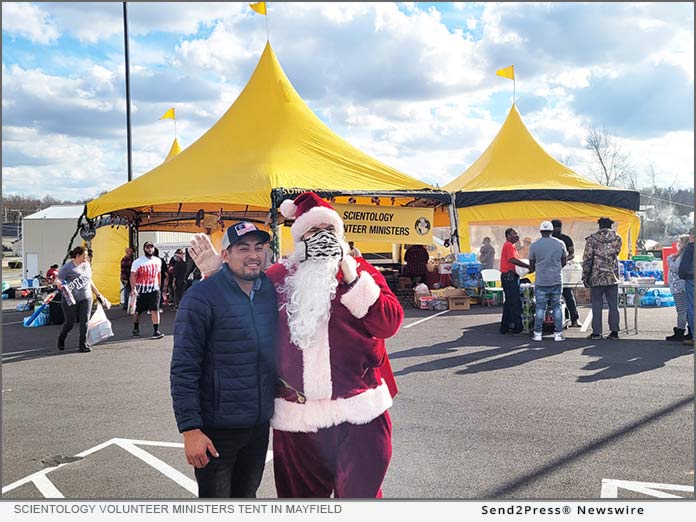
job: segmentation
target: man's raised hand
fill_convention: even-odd
[[[188,251],[196,265],[205,277],[209,277],[215,274],[219,269],[222,264],[222,259],[213,246],[207,234],[199,233],[192,238]]]

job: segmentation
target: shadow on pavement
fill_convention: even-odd
[[[390,354],[390,360],[416,357],[457,354],[409,366],[394,372],[395,377],[414,373],[436,371],[451,368],[461,368],[455,374],[463,375],[511,368],[574,350],[582,350],[581,355],[600,358],[586,364],[581,370],[600,370],[592,375],[579,376],[577,382],[585,383],[606,379],[614,379],[663,367],[670,360],[693,354],[693,348],[676,343],[651,339],[624,339],[619,341],[603,340],[597,341],[584,338],[568,338],[563,342],[555,342],[546,336],[542,342],[534,342],[526,335],[502,335],[497,332],[498,322],[464,328],[458,339],[427,346],[420,346]],[[492,357],[496,359],[478,362]]]
[[[689,347],[680,343],[664,341],[644,340],[637,341],[633,340],[626,342],[621,341],[617,342],[602,340],[598,344],[586,348],[581,354],[591,357],[600,358],[587,364],[581,369],[588,370],[599,370],[596,374],[578,377],[578,382],[593,382],[605,379],[613,379],[652,370],[663,367],[667,361],[693,353],[693,346]]]
[[[66,351],[57,351],[57,337],[63,325],[51,325],[27,328],[21,324],[22,319],[29,313],[17,313],[9,317],[7,322],[16,324],[4,324],[2,332],[2,364],[9,364],[33,359],[49,357],[77,355],[81,357],[88,357],[93,354],[78,352],[79,326],[75,324],[66,338]],[[107,349],[116,349],[122,347],[131,347],[135,344],[161,343],[167,342],[167,338],[173,331],[175,313],[173,309],[165,309],[164,313],[160,314],[160,330],[165,334],[165,338],[160,340],[151,340],[152,325],[149,316],[145,314],[141,315],[140,322],[141,337],[132,337],[133,318],[119,307],[113,307],[105,313],[112,324],[113,336],[92,348],[92,353]]]

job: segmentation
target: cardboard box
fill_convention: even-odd
[[[429,309],[429,304],[437,298],[434,296],[429,296],[431,295],[428,296],[422,296],[418,298],[418,300],[419,308],[425,310]]]
[[[470,310],[470,297],[449,297],[449,310]]]
[[[456,288],[452,287],[448,287],[444,289],[443,289],[442,293],[443,297],[465,297],[467,294],[465,289]]]

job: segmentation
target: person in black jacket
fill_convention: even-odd
[[[262,272],[266,245],[271,237],[246,221],[229,226],[222,239],[222,267],[212,276],[191,287],[183,297],[175,321],[173,350],[170,374],[172,402],[178,428],[183,435],[185,452],[188,463],[194,466],[200,498],[255,498],[263,473],[269,440],[269,421],[274,411],[274,400],[277,377],[276,362],[277,297],[272,284]]]
[[[183,249],[177,249],[170,262],[170,272],[173,300],[173,304],[177,309],[182,299],[186,288],[186,277],[187,267],[186,262],[184,259],[184,253]]]
[[[689,230],[689,244],[685,247],[679,267],[679,278],[685,281],[685,290],[687,301],[687,321],[689,328],[692,332],[696,331],[694,328],[694,230],[693,227]],[[689,340],[684,340],[682,343],[693,346],[694,344],[694,339]]]

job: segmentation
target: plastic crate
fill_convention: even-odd
[[[466,265],[466,273],[469,275],[476,275],[480,273],[481,269],[481,264],[479,263],[470,263]]]
[[[465,263],[475,263],[476,261],[476,254],[475,252],[472,252],[468,253],[460,253],[457,258],[457,262],[464,264]]]

